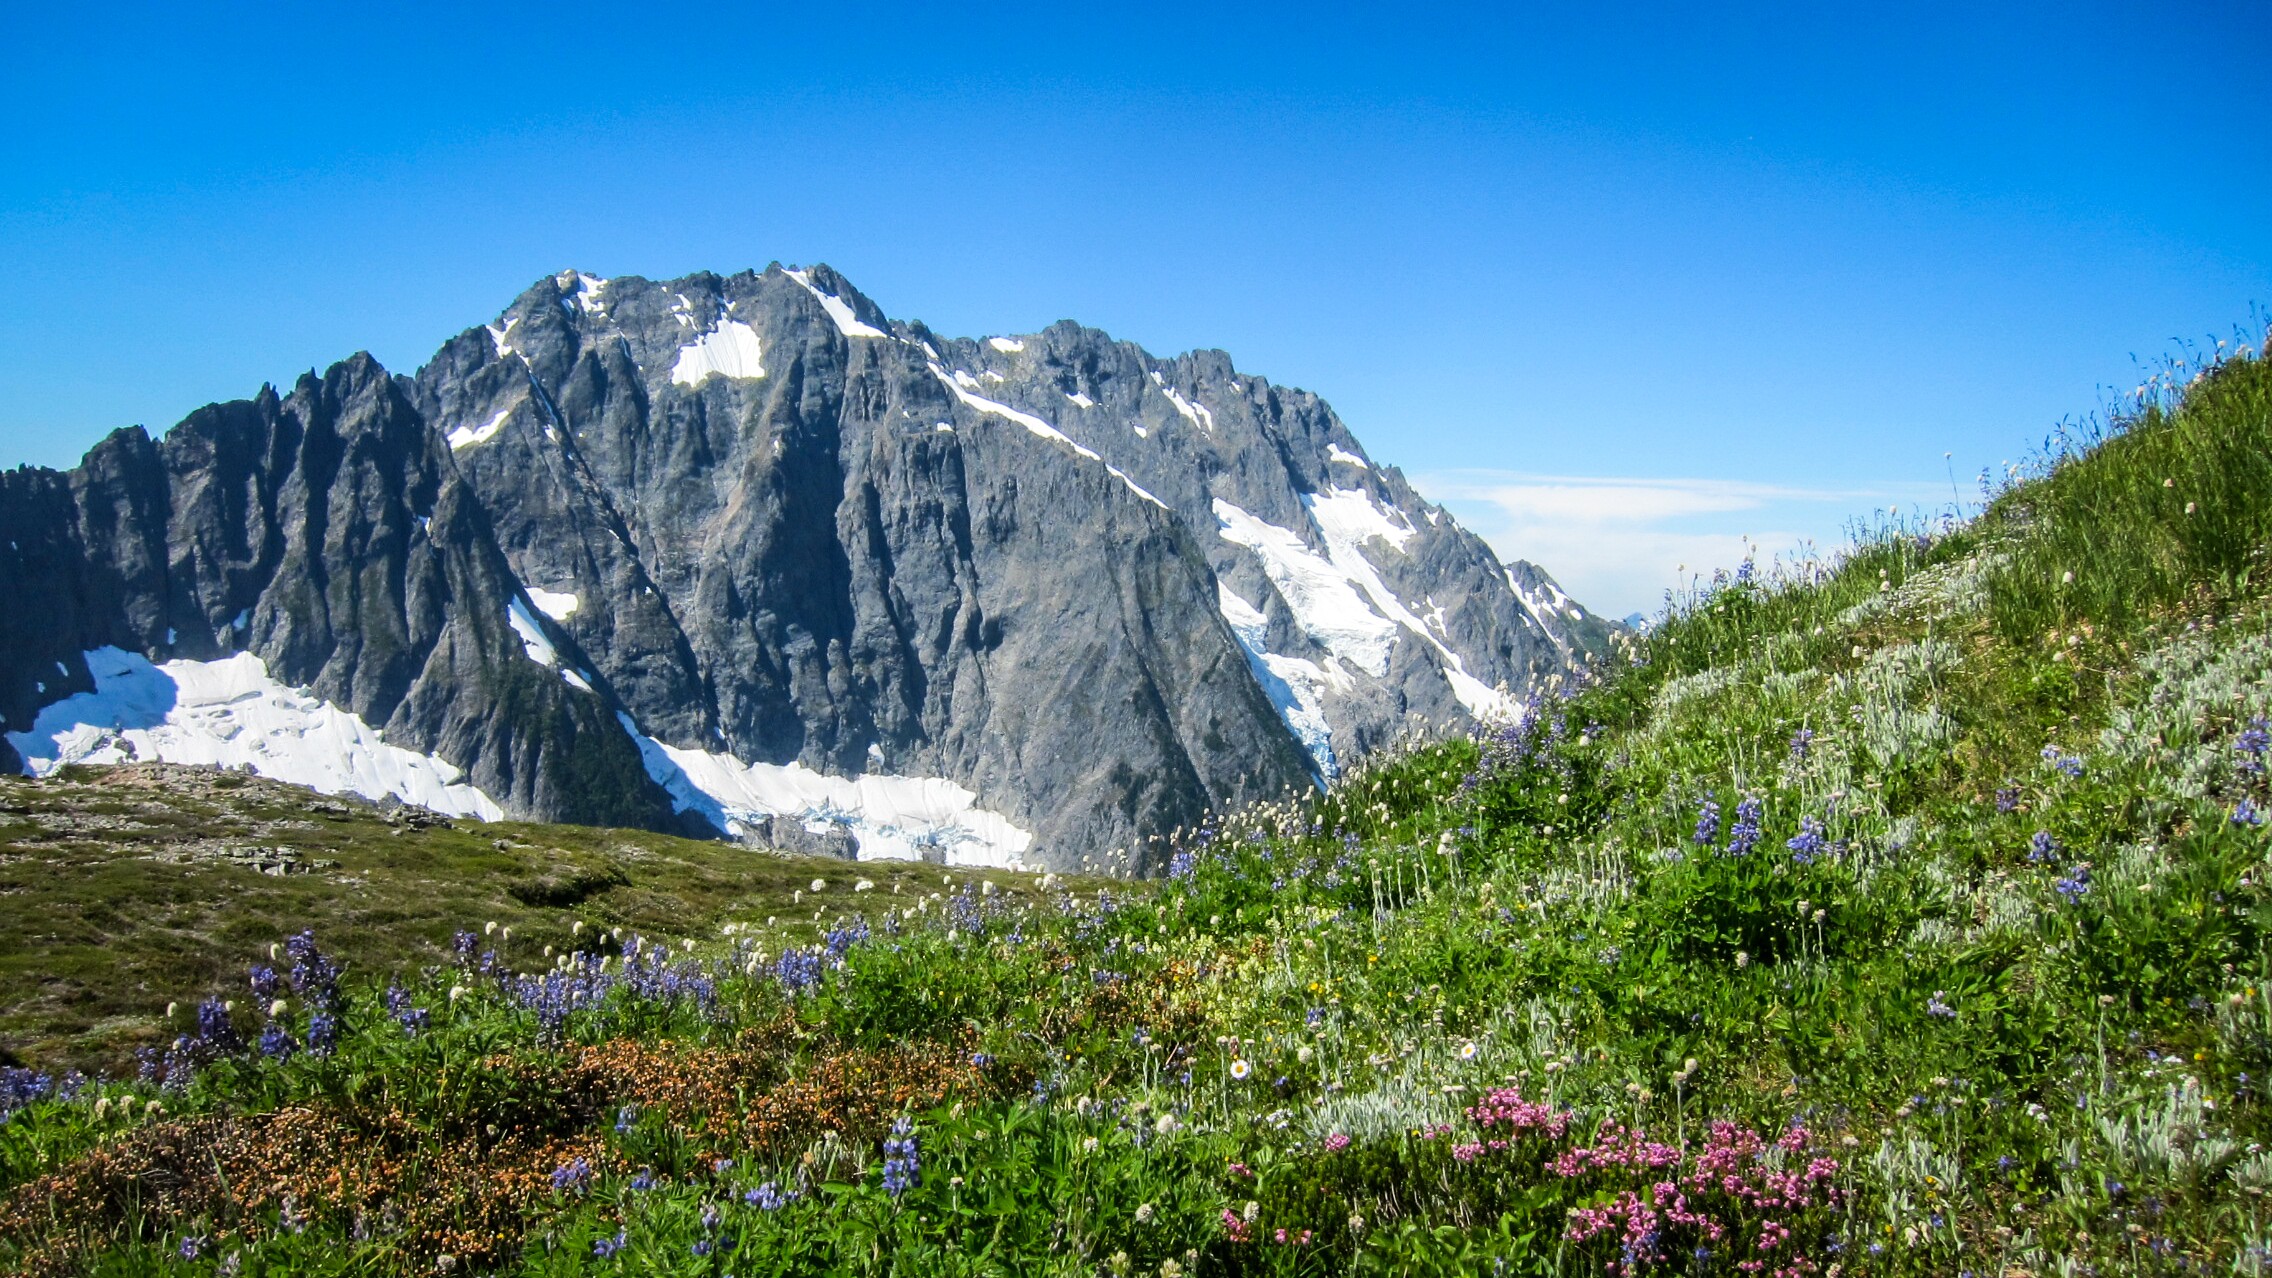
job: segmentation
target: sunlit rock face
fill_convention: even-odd
[[[161,440],[120,431],[72,470],[0,473],[0,764],[38,769],[128,751],[239,766],[460,812],[660,827],[962,863],[1145,870],[1143,837],[1202,822],[1208,810],[1317,783],[1407,728],[1510,712],[1533,685],[1600,652],[1610,633],[1529,563],[1507,564],[1365,451],[1321,399],[1238,372],[1220,351],[1162,359],[1069,322],[1013,338],[950,339],[888,316],[830,269],[764,271],[661,282],[561,272],[450,341],[415,376],[392,376],[361,355],[281,392],[199,410]]]

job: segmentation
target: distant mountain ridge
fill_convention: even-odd
[[[0,765],[38,770],[72,760],[145,756],[251,765],[269,775],[484,815],[631,825],[887,855],[1144,870],[1112,853],[1228,805],[1313,783],[1411,725],[1506,711],[1533,683],[1603,652],[1611,633],[1532,564],[1508,564],[1365,451],[1322,399],[1238,372],[1220,351],[1162,359],[1069,321],[1023,336],[952,340],[887,316],[830,268],[658,281],[562,273],[534,284],[491,323],[464,330],[413,376],[393,376],[362,354],[280,392],[198,410],[162,440],[121,430],[72,469],[0,472]]]

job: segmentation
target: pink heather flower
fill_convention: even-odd
[[[1328,1153],[1336,1153],[1348,1147],[1352,1140],[1346,1135],[1339,1132],[1333,1132],[1326,1137],[1323,1143],[1324,1150]]]
[[[1557,1140],[1564,1135],[1571,1117],[1571,1111],[1556,1109],[1550,1105],[1525,1100],[1518,1088],[1506,1087],[1491,1090],[1474,1106],[1467,1110],[1468,1117],[1478,1126],[1488,1131],[1503,1127],[1509,1128],[1514,1135],[1538,1133]]]
[[[1605,1272],[1624,1278],[1669,1262],[1667,1258],[1700,1244],[1724,1255],[1736,1272],[1786,1278],[1812,1278],[1821,1270],[1799,1247],[1794,1226],[1781,1213],[1837,1203],[1837,1160],[1817,1157],[1800,1168],[1779,1169],[1768,1162],[1771,1154],[1802,1154],[1812,1134],[1797,1124],[1778,1135],[1772,1145],[1753,1131],[1723,1121],[1709,1124],[1701,1150],[1692,1151],[1649,1140],[1643,1131],[1605,1122],[1597,1131],[1594,1145],[1564,1151],[1547,1166],[1562,1176],[1600,1176],[1607,1196],[1569,1212],[1564,1237],[1571,1242],[1616,1239],[1616,1257],[1605,1260]]]

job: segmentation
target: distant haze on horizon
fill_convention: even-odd
[[[1605,19],[1438,7],[1381,16],[1313,6],[1094,12],[1075,6],[997,7],[976,15],[912,6],[710,14],[698,36],[617,7],[391,7],[372,15],[129,5],[89,39],[84,13],[26,6],[0,16],[14,64],[0,95],[15,126],[0,140],[0,462],[64,466],[116,426],[168,427],[191,410],[367,349],[401,373],[556,269],[653,276],[827,261],[894,315],[965,335],[1028,333],[1068,317],[1163,353],[1217,346],[1247,370],[1325,395],[1367,447],[1511,556],[1539,562],[1598,613],[1653,610],[1676,575],[1812,541],[1835,546],[1849,517],[1976,496],[1975,479],[2138,381],[2137,365],[2256,326],[2272,292],[2272,9],[2213,4],[1878,9],[1651,7]]]

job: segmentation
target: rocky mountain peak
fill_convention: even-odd
[[[121,431],[68,474],[25,470],[0,478],[0,526],[29,610],[0,623],[0,711],[12,764],[36,768],[127,749],[239,759],[240,706],[303,689],[312,715],[351,714],[377,745],[304,772],[463,811],[670,826],[888,855],[1142,870],[1144,837],[1200,822],[1210,809],[1314,783],[1410,727],[1508,713],[1530,685],[1599,653],[1609,633],[1532,564],[1508,564],[1366,451],[1321,398],[1241,372],[1221,350],[1162,357],[1067,320],[1030,334],[954,339],[888,315],[831,267],[767,269],[660,281],[566,270],[535,282],[493,319],[454,336],[414,375],[391,375],[360,353],[280,394],[200,409],[161,441]],[[225,662],[253,700],[183,708]]]

